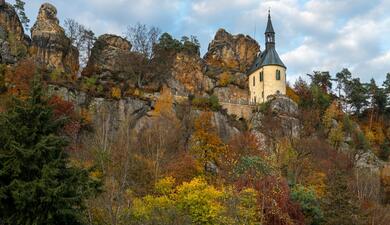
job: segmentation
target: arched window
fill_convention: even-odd
[[[278,89],[276,93],[278,95],[280,95],[280,91]]]
[[[280,80],[280,70],[276,70],[276,80]]]
[[[263,71],[261,72],[260,73],[260,81],[261,83],[264,79]]]
[[[255,76],[253,76],[253,86],[255,86]]]

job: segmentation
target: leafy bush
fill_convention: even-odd
[[[111,90],[111,97],[115,99],[120,99],[121,97],[121,89],[117,87],[113,87]]]
[[[192,105],[198,108],[203,109],[209,109],[213,111],[219,111],[221,108],[218,98],[215,96],[213,95],[208,98],[206,97],[196,97],[192,99]]]
[[[225,72],[220,76],[219,81],[219,85],[225,87],[230,84],[233,83],[234,79],[234,77],[230,74],[226,72]]]
[[[305,187],[301,185],[297,185],[292,189],[291,198],[292,200],[299,203],[301,207],[306,218],[307,224],[314,225],[318,225],[322,223],[323,219],[323,213],[320,207],[320,203],[318,199],[317,198],[315,191]]]

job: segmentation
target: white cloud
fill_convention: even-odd
[[[50,0],[58,9],[60,18],[74,18],[94,30],[97,34],[110,33],[123,34],[127,25],[135,24],[137,22],[158,26],[164,31],[170,32],[178,38],[183,35],[197,35],[202,45],[202,52],[206,51],[208,45],[218,28],[222,27],[230,32],[254,35],[256,26],[256,38],[263,47],[263,34],[266,24],[267,9],[271,7],[274,26],[277,33],[277,48],[289,71],[290,79],[308,73],[314,70],[328,70],[335,74],[344,67],[348,67],[356,74],[365,80],[373,74],[377,77],[384,77],[385,72],[390,72],[390,42],[390,16],[387,12],[390,8],[390,0],[306,0],[209,0],[110,0]],[[45,0],[35,0],[26,2],[28,14],[34,20],[40,5]]]

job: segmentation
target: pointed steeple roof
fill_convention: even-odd
[[[270,10],[268,10],[268,20],[266,29],[265,33],[275,33],[274,30],[271,19]]]

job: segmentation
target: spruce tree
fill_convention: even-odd
[[[56,119],[53,115],[53,111],[44,99],[39,85],[34,85],[30,97],[25,100],[14,99],[8,110],[0,115],[0,224],[24,225],[35,224],[43,225],[48,224],[54,225],[59,224],[82,224],[83,201],[98,188],[98,183],[89,177],[89,171],[72,165],[64,149],[67,145],[67,139],[59,134],[65,122],[64,118]]]

